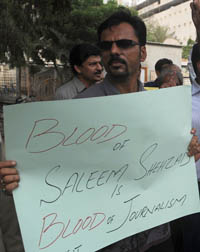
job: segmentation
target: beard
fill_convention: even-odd
[[[109,60],[107,65],[107,69],[106,69],[109,75],[109,78],[114,81],[112,82],[121,83],[126,83],[130,76],[131,76],[132,72],[129,71],[128,65],[126,61],[119,56],[115,54],[114,54],[110,56],[110,60]]]
[[[111,78],[117,82],[121,82],[122,80],[126,80],[129,76],[130,74],[128,70],[128,66],[125,60],[121,59],[118,55],[111,55],[110,60],[108,62],[107,72],[109,73],[110,78]]]

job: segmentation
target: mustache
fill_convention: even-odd
[[[122,59],[117,55],[111,55],[109,62],[108,60],[108,65],[110,65],[114,62],[118,62],[122,64],[125,64],[126,66],[126,61]]]
[[[98,70],[95,72],[95,76],[96,74],[100,74],[104,71],[102,70]]]

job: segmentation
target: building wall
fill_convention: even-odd
[[[162,26],[166,26],[169,27],[169,32],[172,33],[174,32],[174,37],[178,42],[178,43],[182,45],[186,45],[189,38],[190,39],[195,40],[196,38],[196,33],[195,28],[192,21],[191,14],[190,4],[190,0],[186,1],[159,13],[155,14],[152,16],[145,19],[144,18],[145,23],[151,22],[153,23],[157,23]],[[149,11],[162,6],[171,2],[173,1],[171,0],[159,0],[139,10],[139,15],[141,15],[148,12]],[[147,3],[152,1],[150,0],[117,0],[118,4],[122,4],[128,6],[136,6],[142,3],[146,2]],[[107,2],[106,0],[104,1]]]
[[[192,1],[187,1],[178,5],[156,14],[148,18],[144,19],[145,23],[151,22],[152,23],[157,23],[160,25],[164,26],[168,26],[170,30],[169,31],[175,33],[175,37],[181,45],[186,45],[189,38],[190,38],[195,41],[196,37],[196,33],[195,28],[192,21],[191,15],[190,2]],[[141,15],[153,9],[163,5],[172,1],[168,0],[160,0],[160,4],[157,2],[150,5],[140,10],[139,11],[139,15]]]

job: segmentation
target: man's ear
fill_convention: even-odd
[[[145,46],[141,46],[140,49],[140,61],[143,62],[144,62],[147,56],[146,47]]]
[[[81,74],[81,66],[75,65],[74,66],[75,71],[79,74]]]

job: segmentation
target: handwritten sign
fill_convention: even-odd
[[[31,252],[43,251],[52,252],[74,252],[83,251],[92,252],[129,236],[167,222],[173,219],[199,211],[199,200],[195,167],[193,158],[189,158],[186,153],[191,137],[191,97],[190,88],[186,86],[154,91],[104,97],[74,100],[30,103],[5,107],[5,120],[7,159],[16,159],[21,177],[20,186],[14,194],[17,212],[26,251]]]

